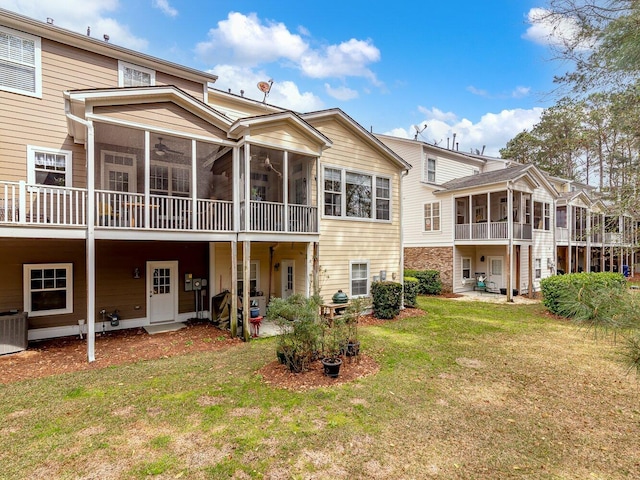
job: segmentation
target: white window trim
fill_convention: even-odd
[[[540,280],[542,276],[542,263],[541,258],[535,258],[534,261],[534,280]]]
[[[65,173],[65,187],[72,187],[72,151],[55,149],[52,148],[27,145],[27,183],[31,185],[36,185],[35,154],[39,152],[56,154],[65,156],[66,160]]]
[[[371,286],[370,275],[371,270],[370,267],[370,260],[350,260],[349,265],[349,290],[351,294],[351,298],[361,298],[366,297],[370,295],[370,290]],[[366,293],[361,295],[357,295],[353,294],[353,280],[355,280],[353,277],[353,264],[366,264],[367,268],[366,279]],[[358,278],[357,280],[363,280]]]
[[[471,276],[472,264],[472,258],[470,257],[462,257],[461,260],[461,277],[463,280],[468,280],[472,278]],[[465,261],[469,261],[469,269],[468,267],[469,273],[469,277],[464,277],[464,272],[465,268],[464,267]]]
[[[31,317],[54,315],[73,313],[73,263],[53,263],[49,264],[23,264],[23,294],[24,310]],[[67,270],[66,301],[67,308],[63,309],[48,310],[44,310],[33,312],[31,302],[31,292],[30,275],[32,270],[51,269],[63,269]]]
[[[35,91],[32,92],[27,90],[18,89],[2,85],[0,85],[0,90],[2,90],[34,97],[38,98],[42,98],[42,71],[41,48],[41,38],[36,36],[2,26],[0,26],[0,30],[10,35],[30,40],[34,42],[34,56],[35,78],[35,83],[34,85]]]
[[[423,203],[422,208],[422,229],[423,233],[427,233],[442,232],[442,205],[440,201],[434,201],[432,202],[427,202]],[[425,223],[424,208],[427,204],[431,205],[431,222],[432,227],[429,231],[425,227]],[[438,214],[439,222],[439,227],[437,230],[433,228],[433,205],[438,203],[439,209],[439,216]]]
[[[437,179],[437,158],[431,157],[427,155],[422,158],[422,182],[431,184],[435,184]],[[432,160],[434,164],[433,175],[434,173],[434,179],[429,181],[429,171],[428,167],[429,163],[429,160]]]
[[[250,266],[255,265],[256,273],[256,291],[261,291],[260,284],[260,260],[249,260]],[[238,261],[237,266],[237,275],[238,277],[236,281],[244,281],[243,276],[243,263]],[[243,291],[238,291],[238,296],[242,296]],[[249,268],[249,272],[251,272],[251,268]]]
[[[152,189],[154,193],[161,192],[165,193],[170,196],[185,197],[190,197],[192,189],[191,180],[191,165],[183,164],[174,164],[169,161],[165,161],[151,160],[150,165],[154,166],[167,167],[168,181],[168,190],[163,191],[156,189]],[[189,192],[184,192],[180,191],[176,192],[173,191],[173,179],[174,171],[179,169],[188,170],[189,172]]]
[[[133,190],[127,193],[132,193],[136,192],[137,184],[137,157],[135,154],[131,154],[122,152],[106,150],[101,150],[101,189],[107,190],[108,184],[108,180],[105,174],[105,169],[107,164],[105,160],[105,156],[108,155],[118,156],[130,158],[132,159],[132,166],[125,166],[132,170],[131,171],[132,175],[132,179],[131,183]]]
[[[393,180],[391,176],[383,175],[378,175],[368,172],[331,165],[322,165],[322,218],[331,219],[385,223],[392,223],[393,219]],[[363,217],[347,216],[346,211],[346,173],[350,173],[369,176],[372,180],[371,213],[372,217]],[[341,197],[340,201],[341,215],[329,215],[325,214],[324,203],[324,194],[330,191],[324,190],[325,180],[325,173],[327,169],[338,170],[341,175],[341,188],[340,193]],[[376,183],[378,178],[383,178],[389,180],[389,198],[380,198],[389,201],[389,219],[376,219],[377,198],[376,193]],[[333,194],[339,192],[329,192]]]
[[[118,60],[118,83],[119,87],[124,87],[124,71],[125,67],[140,71],[146,73],[150,74],[150,86],[156,86],[156,71],[148,68],[142,67],[138,65]]]

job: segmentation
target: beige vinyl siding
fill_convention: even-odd
[[[293,150],[300,153],[317,156],[320,149],[320,145],[317,141],[304,134],[298,129],[292,128],[292,124],[285,122],[279,123],[270,123],[262,127],[251,127],[251,142],[280,147],[283,149]]]
[[[173,85],[200,101],[204,101],[204,93],[205,89],[204,84],[184,79],[171,75],[165,73],[161,71],[156,71],[156,85]]]
[[[306,290],[307,284],[306,259],[307,244],[301,243],[251,242],[250,261],[258,261],[260,269],[259,274],[259,288],[264,294],[265,300],[271,296],[280,297],[282,289],[282,261],[286,259],[294,260],[295,278],[294,292],[304,295],[309,294]],[[215,295],[225,290],[231,291],[233,280],[231,276],[231,242],[222,242],[214,245],[214,276],[211,280],[211,294]],[[242,263],[242,242],[238,242],[238,252],[237,257],[238,263]],[[274,248],[272,262],[270,267],[270,247]],[[278,271],[275,271],[275,264],[280,264]],[[243,293],[237,292],[239,296]]]
[[[369,261],[369,281],[382,270],[387,271],[387,280],[392,280],[392,274],[396,273],[396,281],[400,281],[401,268],[400,263],[400,172],[398,166],[375,150],[352,131],[341,123],[334,120],[313,120],[311,124],[332,140],[334,146],[323,153],[321,167],[327,166],[346,169],[359,172],[384,176],[390,179],[391,189],[391,223],[371,220],[337,219],[323,216],[321,220],[319,256],[321,294],[325,300],[330,300],[333,294],[340,288],[351,297],[350,272],[350,261]],[[319,206],[322,209],[322,198]]]
[[[547,267],[547,258],[551,259],[555,263],[555,248],[554,244],[555,222],[555,218],[556,212],[554,198],[545,189],[537,188],[532,196],[532,202],[542,202],[550,204],[550,230],[545,230],[533,229],[533,250],[532,254],[533,258],[541,258],[542,268],[542,278],[549,277],[555,272]],[[538,291],[540,287],[540,283],[534,279],[534,290]]]
[[[209,90],[208,102],[217,110],[223,113],[234,121],[240,118],[257,116],[277,112],[284,111],[282,109],[256,102],[250,102],[236,96],[226,94],[216,93],[215,91]]]
[[[221,139],[226,139],[226,135],[223,131],[177,105],[169,102],[159,102],[161,103],[95,107],[94,113],[112,118],[144,125],[171,129],[194,135],[212,136]]]

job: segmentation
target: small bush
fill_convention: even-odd
[[[413,308],[417,307],[417,297],[419,285],[418,279],[414,277],[404,277],[404,306],[406,307]]]
[[[376,282],[372,285],[373,309],[373,314],[376,318],[383,319],[390,319],[394,318],[399,314],[402,300],[402,284],[395,282]]]
[[[439,295],[442,291],[442,283],[440,279],[440,272],[436,270],[418,270],[404,269],[404,277],[414,277],[419,281],[418,293],[424,295]]]
[[[546,278],[541,281],[541,289],[543,297],[543,303],[552,313],[567,317],[572,317],[576,315],[571,306],[578,296],[585,297],[594,296],[589,294],[596,291],[599,296],[616,296],[627,290],[626,279],[622,274],[609,272],[591,273],[584,272],[564,275],[558,275]]]

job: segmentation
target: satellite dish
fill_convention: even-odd
[[[269,93],[273,83],[273,79],[271,79],[267,82],[262,81],[258,82],[257,86],[260,91],[264,93],[263,102],[264,103]]]

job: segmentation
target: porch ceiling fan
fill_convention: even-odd
[[[162,137],[158,137],[158,141],[159,142],[154,145],[154,152],[159,156],[163,156],[168,153],[171,154],[183,155],[183,152],[182,152],[169,148],[166,144],[162,143]]]

